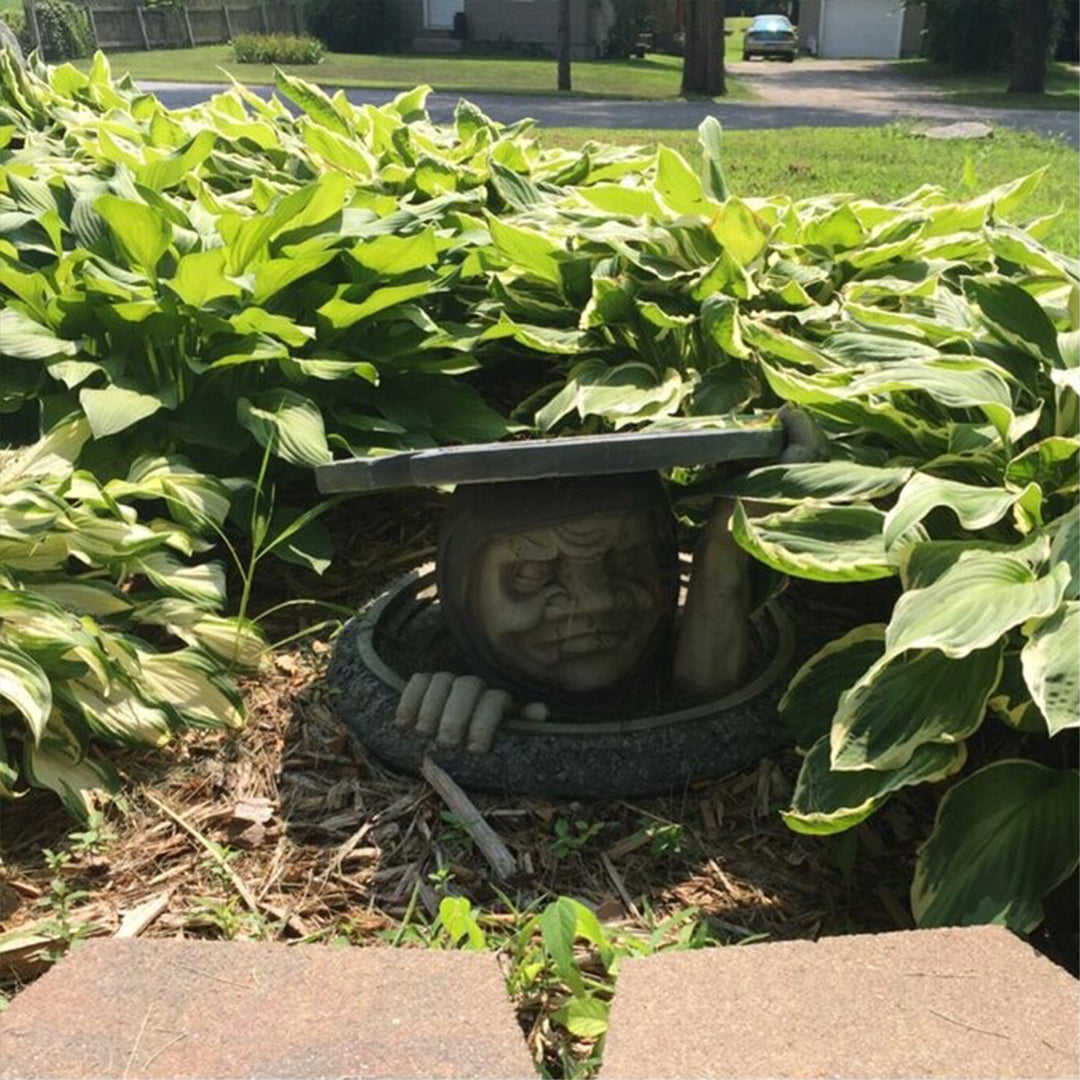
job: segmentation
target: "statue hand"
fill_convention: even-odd
[[[810,415],[805,411],[789,404],[784,404],[777,413],[787,439],[786,445],[780,456],[780,463],[789,464],[827,460],[830,456],[830,447],[828,438],[816,425]]]
[[[510,694],[503,690],[489,687],[483,680],[475,676],[455,676],[448,672],[414,674],[404,688],[394,718],[395,726],[413,729],[419,736],[434,737],[438,745],[450,747],[464,746],[469,752],[481,754],[489,751],[499,724],[516,710]],[[537,706],[531,705],[525,707],[535,717],[539,715]]]

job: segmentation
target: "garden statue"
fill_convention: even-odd
[[[733,501],[716,499],[693,550],[688,580],[683,581],[675,518],[657,468],[747,459],[759,463],[806,460],[821,456],[822,438],[804,413],[782,409],[779,424],[704,431],[598,436],[415,452],[334,463],[317,470],[323,491],[371,490],[390,486],[457,482],[442,523],[435,573],[440,620],[455,649],[457,666],[437,669],[428,654],[413,662],[410,674],[394,676],[392,710],[380,703],[381,718],[363,717],[361,736],[373,735],[384,750],[387,726],[395,729],[399,740],[470,755],[488,755],[501,744],[500,728],[512,723],[519,730],[556,730],[559,716],[581,718],[609,713],[615,700],[628,709],[661,707],[700,716],[693,706],[713,702],[747,684],[754,648],[748,559],[728,530]],[[365,639],[370,652],[379,634],[374,630]]]

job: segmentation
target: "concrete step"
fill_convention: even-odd
[[[411,51],[415,53],[440,53],[445,54],[458,53],[462,52],[462,43],[461,39],[449,36],[424,36],[411,39]]]
[[[1077,1035],[1078,981],[1002,927],[974,927],[838,937],[664,954],[626,961],[619,972],[600,1080],[779,1077],[881,1078],[920,1077],[1041,1078],[1076,1077],[1080,1071]]]
[[[158,940],[105,940],[85,943],[15,998],[2,1017],[0,1076],[5,1080],[178,1078],[309,1080],[328,1077],[533,1078],[535,1073],[494,955],[449,951]]]

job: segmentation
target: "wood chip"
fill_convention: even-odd
[[[122,913],[120,925],[113,936],[117,938],[136,938],[161,915],[167,908],[172,894],[172,890],[167,890]]]

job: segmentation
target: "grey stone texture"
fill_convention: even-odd
[[[979,139],[993,137],[993,128],[988,124],[976,121],[967,121],[929,128],[924,131],[923,135],[928,138],[941,140],[962,139]]]
[[[838,937],[666,954],[626,961],[620,970],[600,1079],[797,1077],[872,1078],[929,1077],[1029,1078],[1076,1077],[1080,1071],[1077,1040],[1078,982],[1003,927],[971,927]]]
[[[494,955],[383,948],[343,948],[230,942],[109,940],[82,945],[16,998],[1,1019],[0,1079],[7,1080],[63,1077],[138,1080],[145,1078],[290,1078],[530,1078],[536,1075]]]

